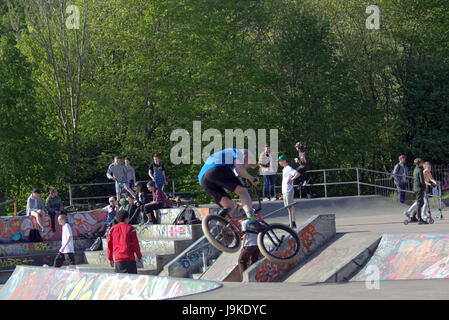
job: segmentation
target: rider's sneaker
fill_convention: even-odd
[[[426,215],[422,215],[421,218],[423,220],[425,220],[429,217]]]
[[[274,197],[269,200],[271,201],[276,201],[276,197]]]
[[[421,219],[418,221],[418,223],[419,225],[424,224],[429,224],[427,222]]]
[[[411,217],[410,220],[410,222],[418,222],[418,219],[415,217]]]
[[[262,201],[270,201],[270,199],[266,197],[265,198],[264,197]]]

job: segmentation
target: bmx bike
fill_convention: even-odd
[[[257,241],[258,247],[263,256],[272,262],[281,264],[290,263],[296,259],[300,251],[300,241],[297,233],[292,229],[284,224],[276,223],[268,223],[261,217],[259,213],[262,208],[260,198],[258,195],[259,204],[259,208],[255,210],[255,218],[262,226],[261,230],[258,234]],[[231,216],[226,209],[217,215],[208,215],[202,221],[202,229],[209,242],[220,251],[231,253],[237,252],[240,248],[242,244],[241,239],[245,233],[241,230],[241,223],[247,219],[246,214],[241,215],[242,210],[234,209],[241,214],[238,216]]]

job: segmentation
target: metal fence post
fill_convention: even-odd
[[[360,187],[360,176],[359,169],[358,166],[356,169],[357,173],[357,180],[358,192],[358,196],[362,195],[361,194]]]
[[[325,196],[327,199],[327,180],[326,175],[326,171],[325,168],[323,172],[324,174],[324,186]]]
[[[71,184],[69,184],[69,204],[72,208],[73,207],[73,203],[72,194]]]
[[[175,183],[173,178],[172,181],[172,193],[173,199],[176,195],[175,194]]]

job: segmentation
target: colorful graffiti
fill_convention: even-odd
[[[305,224],[306,225],[300,227],[298,233],[301,244],[300,252],[298,256],[298,260],[287,264],[282,264],[274,263],[265,258],[257,262],[247,270],[244,272],[243,281],[272,282],[280,280],[283,276],[315,249],[326,242],[335,235],[336,231],[335,226],[335,215],[318,215],[310,218]],[[284,257],[289,256],[295,249],[296,243],[293,239],[291,239],[279,248],[275,255]]]
[[[203,265],[203,251],[207,261],[217,258],[221,252],[210,244],[210,243],[205,236],[203,236],[199,239],[173,260],[164,267],[164,272],[166,275],[180,277],[188,277],[192,274],[198,272]]]
[[[161,224],[173,224],[178,215],[179,215],[183,209],[185,208],[182,207],[178,208],[174,208],[160,209],[159,212],[160,212],[160,216]],[[215,208],[207,208],[191,207],[191,208],[194,212],[196,217],[201,220],[208,215],[212,213],[218,212],[219,209]]]
[[[222,287],[219,283],[210,281],[154,276],[81,272],[74,270],[50,268],[18,266],[0,293],[0,300],[155,300],[168,299],[196,294],[213,290]]]
[[[376,266],[379,270],[380,280],[430,279],[445,278],[449,278],[449,234],[384,234],[376,251],[366,265],[353,279],[354,281],[364,281],[367,277],[366,271],[369,266]]]
[[[158,239],[175,239],[179,240],[184,239],[192,239],[192,225],[160,225],[140,226],[140,225],[136,227],[137,234],[139,239],[147,240]]]
[[[33,229],[38,229],[37,223],[34,217],[26,216],[19,216],[17,217],[0,217],[0,243],[7,243],[28,241],[29,232]],[[69,222],[72,226],[74,235],[75,238],[84,233],[91,231],[96,224],[105,220],[108,214],[100,210],[94,210],[96,211],[68,213]],[[61,240],[61,228],[57,222],[56,224],[55,233],[51,229],[51,223],[50,218],[47,214],[43,219],[45,228],[41,235],[44,241]]]

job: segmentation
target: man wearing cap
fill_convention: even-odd
[[[294,159],[295,163],[299,164],[299,167],[295,170],[299,173],[300,183],[302,182],[304,183],[303,185],[307,184],[307,179],[306,181],[305,174],[308,169],[309,171],[310,163],[309,165],[309,160],[306,148],[301,142],[296,142],[295,147],[298,152],[298,158]]]
[[[398,200],[400,203],[404,203],[405,199],[405,191],[407,188],[407,179],[408,169],[405,163],[406,163],[406,156],[404,155],[400,155],[399,158],[399,163],[396,164],[393,170],[392,175],[395,184],[398,192]]]
[[[259,155],[259,160],[258,165],[260,169],[260,175],[262,175],[264,179],[264,183],[262,192],[263,200],[266,201],[272,200],[272,201],[276,200],[275,193],[275,177],[277,170],[276,171],[277,164],[275,163],[273,154],[271,152],[269,143],[267,144],[264,151]]]
[[[108,214],[106,219],[102,222],[95,226],[91,232],[88,232],[88,236],[90,237],[96,233],[103,234],[106,230],[108,226],[109,225],[113,226],[116,222],[115,219],[116,213],[117,213],[119,209],[119,205],[114,196],[109,198],[109,203],[110,204],[103,208],[102,207],[102,211],[109,213]]]
[[[294,194],[293,181],[299,177],[300,173],[289,165],[288,164],[288,159],[285,155],[281,155],[278,160],[279,166],[283,167],[282,174],[283,178],[282,179],[282,192],[283,196],[284,206],[290,205],[294,203]],[[296,228],[295,213],[294,206],[291,206],[288,210],[291,216],[291,227]]]
[[[34,189],[30,195],[27,200],[26,213],[27,216],[32,216],[36,218],[37,222],[40,227],[40,231],[43,232],[44,230],[44,225],[43,218],[46,210],[43,201],[41,197],[41,191],[38,189]]]

